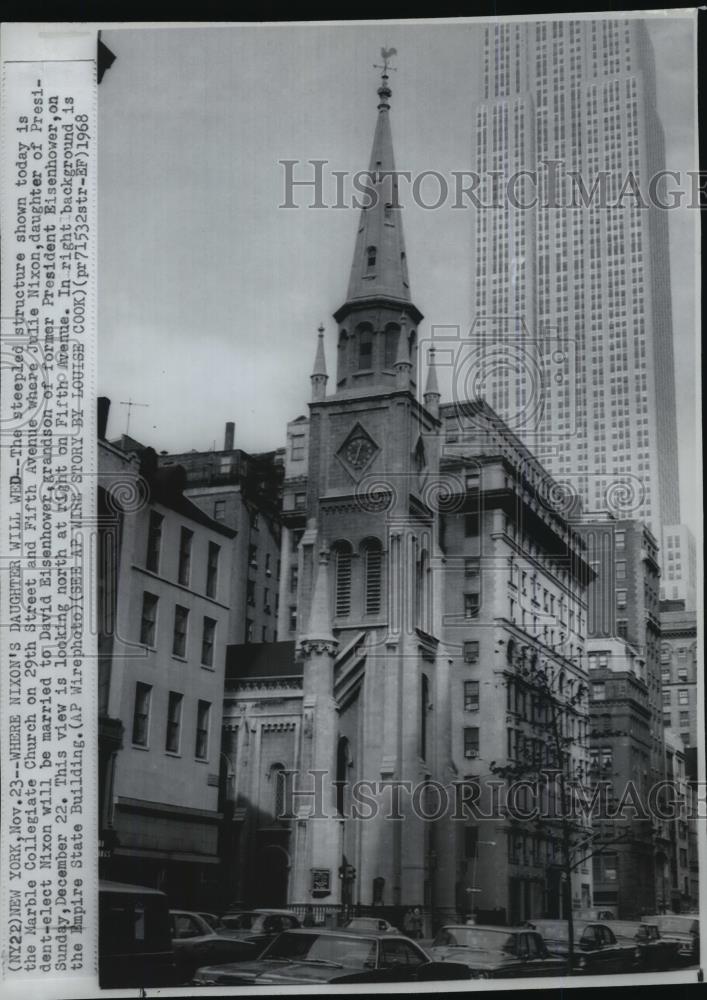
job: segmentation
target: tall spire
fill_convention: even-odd
[[[431,411],[433,415],[438,416],[439,404],[441,396],[439,388],[435,363],[435,349],[430,347],[428,355],[428,364],[427,379],[424,394],[424,402],[427,409]]]
[[[329,552],[326,548],[322,548],[319,553],[319,562],[311,605],[308,627],[300,642],[305,653],[327,644],[333,652],[338,644],[333,635],[331,625],[331,615],[329,577]]]
[[[318,331],[318,338],[316,351],[314,365],[310,378],[312,389],[312,399],[315,400],[324,398],[326,394],[326,386],[328,379],[324,348],[324,334],[325,330],[324,326],[321,322]]]
[[[392,298],[404,302],[410,302],[406,257],[399,202],[389,112],[392,93],[389,84],[389,57],[396,51],[382,49],[384,61],[378,93],[378,114],[370,160],[369,175],[363,177],[362,181],[368,191],[361,194],[358,200],[367,207],[362,207],[348,289],[347,304],[378,297]]]

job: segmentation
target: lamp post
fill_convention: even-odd
[[[468,893],[481,893],[481,889],[475,886],[476,880],[476,872],[479,849],[480,846],[496,846],[496,841],[488,841],[476,840],[476,849],[474,855],[472,870],[472,879],[473,887],[467,890]],[[472,916],[475,920],[475,916],[477,908],[474,903],[472,911]]]

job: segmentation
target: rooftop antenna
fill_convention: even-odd
[[[134,402],[130,399],[127,401],[120,401],[120,405],[125,405],[127,409],[126,436],[129,436],[130,420],[132,407],[138,406],[140,407],[149,408],[150,404],[145,404]]]

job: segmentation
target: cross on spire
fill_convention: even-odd
[[[387,48],[383,47],[381,50],[381,56],[383,59],[383,65],[377,64],[373,64],[374,68],[378,68],[382,70],[382,77],[387,79],[388,70],[396,71],[396,67],[390,66],[389,61],[392,56],[397,55],[397,50],[394,48]]]

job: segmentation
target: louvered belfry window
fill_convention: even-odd
[[[382,585],[382,552],[378,543],[368,544],[365,555],[365,610],[368,615],[378,614],[381,609]]]
[[[343,545],[336,549],[335,578],[335,617],[344,617],[349,615],[351,610],[351,576],[352,568],[350,547]]]

